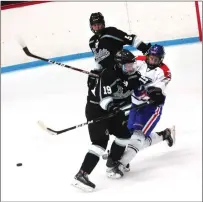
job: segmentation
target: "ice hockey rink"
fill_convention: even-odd
[[[165,142],[153,146],[140,152],[131,164],[131,171],[121,179],[116,180],[108,179],[105,175],[105,161],[101,159],[96,168],[90,176],[90,180],[96,184],[96,190],[91,193],[86,193],[70,185],[81,164],[90,144],[87,126],[82,127],[57,136],[53,136],[44,131],[38,126],[37,121],[42,120],[50,127],[56,129],[63,129],[86,121],[84,113],[87,91],[87,75],[55,65],[49,65],[38,68],[3,74],[1,76],[2,91],[1,98],[1,128],[1,193],[2,201],[67,201],[80,200],[94,201],[98,200],[133,201],[201,201],[202,189],[202,72],[202,42],[192,44],[166,47],[166,53],[165,62],[172,71],[172,80],[167,89],[167,100],[163,112],[162,118],[155,130],[160,130],[175,124],[177,130],[176,145],[170,149]],[[83,59],[67,62],[67,64],[87,70],[94,68],[94,58]],[[23,163],[22,167],[17,167],[16,163]],[[138,55],[137,51],[133,53]]]

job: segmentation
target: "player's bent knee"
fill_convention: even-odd
[[[129,144],[130,138],[127,139],[115,138],[115,142],[117,145],[125,147],[126,146]]]
[[[134,131],[133,135],[131,137],[130,142],[129,144],[133,145],[135,147],[140,150],[140,148],[141,150],[145,142],[145,136],[142,131]]]
[[[93,154],[99,157],[103,155],[106,149],[107,148],[103,148],[103,147],[98,145],[92,144],[90,147],[88,152]]]

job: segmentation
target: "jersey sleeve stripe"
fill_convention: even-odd
[[[117,37],[110,35],[104,35],[100,38],[102,39],[103,38],[111,38],[119,41],[124,42],[123,40]]]

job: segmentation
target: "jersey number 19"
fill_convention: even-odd
[[[111,87],[109,86],[103,86],[104,92],[104,94],[111,94],[112,92]]]

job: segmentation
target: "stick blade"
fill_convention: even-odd
[[[23,37],[18,36],[17,38],[19,39],[17,39],[19,44],[22,48],[26,55],[31,56],[32,56],[32,55],[29,50],[25,42],[22,38]]]
[[[19,44],[22,48],[26,47],[26,43],[25,42],[22,38],[23,37],[18,36],[17,39],[17,40]]]
[[[25,47],[23,47],[23,52],[24,50],[25,54],[32,57],[33,56],[30,52],[27,46]]]
[[[37,122],[41,129],[45,130],[46,131],[50,134],[53,135],[57,135],[57,133],[53,131],[49,130],[49,128],[41,121],[39,121]]]

